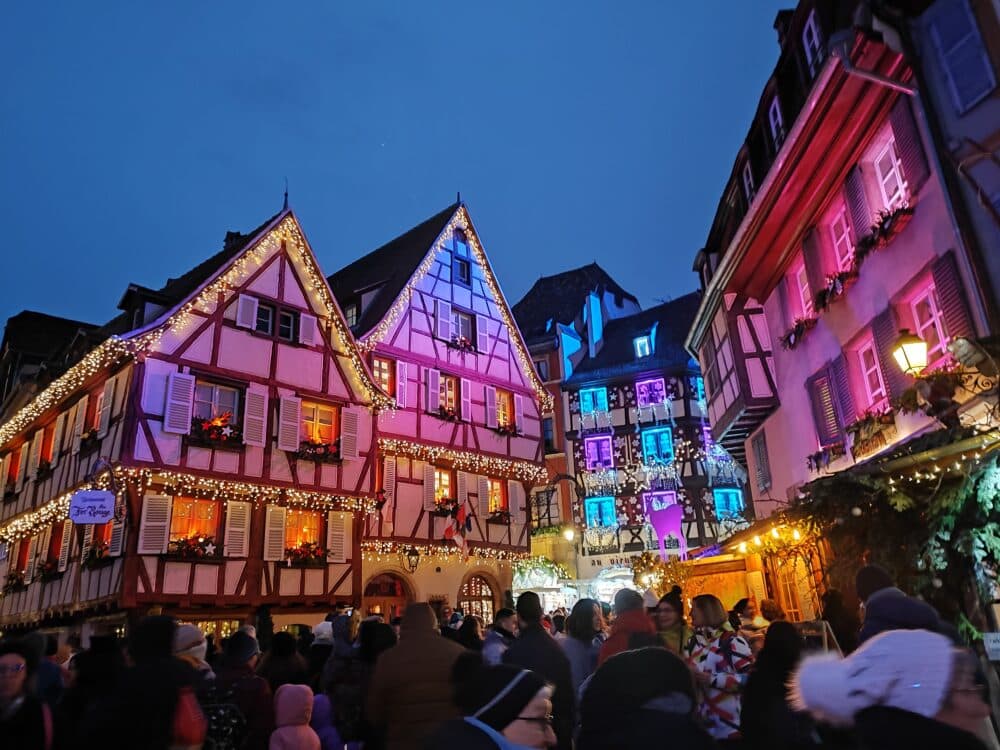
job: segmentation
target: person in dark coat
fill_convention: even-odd
[[[25,635],[22,639],[24,647],[31,649],[34,665],[34,691],[38,697],[44,701],[51,707],[55,707],[61,700],[64,688],[64,684],[62,670],[46,657],[50,650],[54,653],[55,649],[51,648],[53,638],[37,631]]]
[[[793,624],[783,621],[771,623],[765,635],[763,647],[758,656],[743,693],[740,731],[747,746],[761,750],[799,750],[817,746],[819,740],[814,723],[808,714],[792,710],[788,702],[787,682],[801,659],[805,643]]]
[[[655,640],[657,636],[655,625],[646,613],[642,596],[637,592],[630,589],[622,589],[615,593],[614,602],[615,619],[612,623],[610,636],[601,648],[597,665],[603,664],[609,657],[630,649],[630,644],[648,643],[644,640],[635,636],[651,636]],[[650,640],[647,645],[652,645],[654,641]]]
[[[48,750],[51,746],[53,734],[53,720],[50,707],[29,691],[30,679],[34,676],[37,663],[33,649],[24,643],[9,640],[0,643],[0,745],[21,750]]]
[[[560,750],[569,750],[572,746],[572,737],[575,713],[575,699],[569,661],[560,646],[544,628],[542,624],[543,611],[538,595],[529,591],[519,595],[516,606],[520,636],[503,655],[503,663],[529,669],[554,686],[554,693],[552,700],[554,721],[553,726]]]
[[[275,725],[272,693],[268,681],[254,672],[261,654],[257,640],[244,631],[238,631],[228,638],[224,655],[223,666],[217,674],[216,689],[222,695],[231,694],[246,722],[247,735],[244,746],[245,750],[266,750]]]
[[[361,666],[361,700],[363,736],[365,750],[381,750],[385,745],[384,739],[367,718],[366,706],[372,678],[379,657],[386,651],[396,646],[398,639],[392,626],[373,620],[361,622],[359,630],[358,660]]]
[[[700,725],[695,716],[696,694],[691,673],[684,661],[661,646],[619,653],[611,657],[596,671],[584,690],[581,702],[581,724],[576,746],[578,750],[621,750],[625,748],[653,748],[672,747],[687,750],[709,750],[716,747],[712,738]]]
[[[848,654],[857,648],[860,625],[859,617],[845,605],[843,594],[838,589],[829,589],[822,595],[822,619],[828,623],[834,635],[843,654]]]
[[[89,649],[76,654],[70,661],[71,682],[55,712],[55,734],[54,747],[58,750],[78,750],[80,744],[78,735],[85,720],[106,697],[111,695],[125,670],[124,656],[119,642],[114,637],[97,637],[91,636]]]
[[[864,605],[864,618],[858,639],[861,644],[879,633],[891,630],[912,629],[923,629],[944,634],[959,646],[962,642],[955,628],[941,620],[937,611],[927,603],[907,595],[895,585],[889,573],[879,565],[869,565],[860,569],[856,576],[855,584],[857,595]]]
[[[257,673],[268,681],[272,693],[277,691],[278,687],[285,684],[308,684],[308,663],[297,650],[297,642],[294,636],[290,633],[282,631],[274,634],[271,643],[271,648],[261,661],[257,669]]]

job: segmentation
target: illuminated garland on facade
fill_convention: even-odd
[[[450,462],[456,470],[498,477],[507,477],[535,483],[542,482],[548,477],[546,467],[528,461],[486,456],[478,453],[455,450],[441,446],[433,446],[392,438],[378,438],[379,449],[386,454],[399,456],[434,463],[442,461]]]
[[[361,543],[362,557],[365,562],[378,562],[383,563],[396,561],[400,553],[406,554],[411,548],[416,550],[422,559],[427,558],[445,562],[455,562],[464,560],[465,556],[457,546],[440,544],[420,543],[413,544],[388,540],[366,540]],[[469,547],[469,557],[479,562],[496,562],[525,560],[529,557],[529,553],[503,549],[479,547],[472,543]]]

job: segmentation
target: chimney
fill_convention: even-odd
[[[773,25],[774,29],[777,30],[779,46],[784,49],[792,18],[794,14],[794,10],[785,9],[778,12]]]
[[[239,232],[227,231],[225,236],[223,250],[230,249],[233,245],[241,240],[242,236]]]
[[[596,292],[590,292],[587,297],[584,310],[584,320],[587,327],[588,349],[588,356],[592,358],[597,356],[603,345],[603,315],[601,303],[601,299]]]

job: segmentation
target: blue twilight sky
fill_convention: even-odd
[[[285,176],[290,182],[290,200],[327,274],[447,206],[461,190],[511,305],[540,277],[596,260],[646,306],[697,287],[690,262],[703,242],[734,157],[779,50],[772,24],[777,8],[795,3],[764,0],[514,2],[497,3],[426,0],[402,2],[85,2],[56,0],[8,5],[0,63],[0,213],[5,229],[0,291],[0,317],[28,308],[95,322],[106,322],[129,281],[157,287],[220,249],[226,229],[249,230],[280,209]]]

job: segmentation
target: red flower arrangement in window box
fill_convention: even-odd
[[[462,352],[471,352],[475,351],[475,345],[469,338],[460,335],[453,337],[447,343],[449,347]]]
[[[3,589],[5,595],[19,592],[27,589],[27,584],[23,571],[12,571],[7,574]]]
[[[340,450],[340,439],[338,438],[330,443],[325,443],[307,440],[301,441],[299,449],[295,454],[298,459],[309,460],[319,463],[335,463],[341,461]]]
[[[289,566],[298,567],[320,567],[326,565],[327,559],[327,551],[317,543],[313,542],[304,542],[295,547],[286,548],[285,553],[285,557],[288,562]]]
[[[168,542],[168,554],[181,559],[195,559],[214,558],[218,556],[219,549],[215,542],[214,537],[210,536],[200,535]]]
[[[444,406],[443,405],[438,408],[437,416],[441,419],[447,421],[460,421],[460,413],[456,408]]]
[[[430,511],[432,515],[444,517],[454,516],[458,509],[458,501],[454,498],[439,498],[435,500],[435,509]]]
[[[64,574],[58,570],[58,562],[55,560],[47,560],[41,567],[39,574],[39,579],[43,582],[48,582],[60,579]]]
[[[53,472],[53,469],[50,461],[44,460],[39,462],[36,472],[36,480],[41,481],[52,476]]]
[[[109,544],[105,542],[95,544],[89,549],[81,564],[84,569],[93,570],[111,564],[115,558],[110,557],[109,548]]]
[[[191,423],[191,431],[187,441],[191,444],[206,447],[242,448],[243,444],[242,428],[237,424],[233,423],[233,414],[229,411],[210,419],[206,419],[199,417],[193,417]]]
[[[517,437],[520,433],[516,425],[512,423],[509,424],[499,424],[494,429],[495,432],[500,435],[510,437]]]

